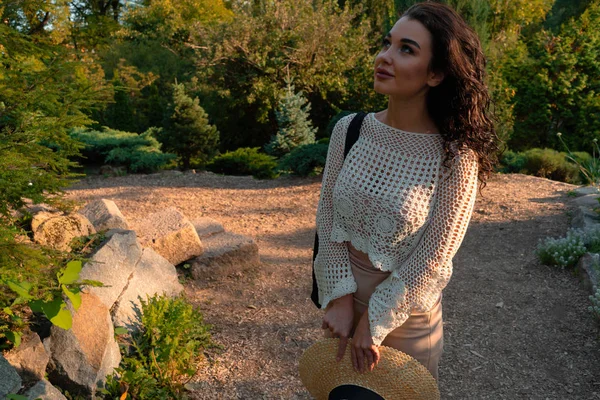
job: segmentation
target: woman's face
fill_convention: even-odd
[[[397,97],[401,99],[409,99],[426,94],[429,88],[437,85],[442,81],[443,76],[430,71],[429,67],[432,56],[431,34],[420,22],[403,17],[395,24],[383,41],[381,50],[375,59],[374,90],[381,94]]]

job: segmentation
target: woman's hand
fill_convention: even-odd
[[[347,344],[349,336],[353,326],[354,313],[353,298],[352,293],[331,301],[326,310],[323,318],[322,329],[328,329],[331,333],[332,337],[341,339],[340,340],[338,351],[336,358],[339,362],[343,357]]]
[[[380,355],[378,347],[373,342],[371,334],[367,309],[361,317],[354,333],[351,348],[352,353],[351,357],[354,368],[358,372],[372,371],[380,360]]]

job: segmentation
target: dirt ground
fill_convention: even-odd
[[[548,236],[562,236],[569,227],[572,200],[565,194],[575,186],[517,174],[494,176],[477,201],[471,224],[461,248],[454,260],[454,275],[443,296],[445,352],[440,367],[440,388],[443,399],[600,399],[600,326],[588,311],[588,294],[574,273],[540,265],[533,252],[539,240]],[[85,179],[69,191],[69,197],[86,202],[101,198],[114,200],[125,216],[134,224],[149,213],[170,206],[176,207],[191,219],[205,215],[217,219],[230,231],[254,237],[259,246],[262,266],[250,269],[241,266],[235,273],[216,275],[210,280],[185,283],[187,296],[200,308],[213,329],[213,339],[224,347],[223,351],[210,353],[206,364],[194,380],[191,396],[195,399],[311,399],[298,379],[297,361],[304,349],[321,337],[320,313],[310,302],[310,264],[320,178],[283,178],[271,181],[261,181],[246,177],[221,176],[209,173],[191,174],[162,173],[153,175],[134,175],[113,178],[95,177]]]

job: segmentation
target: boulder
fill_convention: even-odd
[[[592,209],[595,208],[600,207],[600,203],[598,202],[598,198],[600,198],[600,194],[588,194],[582,196],[575,199],[574,198],[574,203],[579,206],[583,206],[588,207]]]
[[[19,347],[12,350],[5,355],[8,362],[14,367],[25,382],[34,382],[43,379],[49,359],[49,356],[44,347],[37,333],[31,331],[22,336],[22,341]]]
[[[62,251],[71,251],[70,244],[73,239],[77,237],[86,236],[96,232],[93,226],[84,216],[77,214],[62,216],[55,216],[44,221],[34,231],[34,242]]]
[[[199,279],[207,274],[212,274],[216,272],[226,272],[234,268],[239,269],[242,267],[256,265],[260,263],[258,251],[258,246],[252,238],[237,234],[226,232],[203,239],[206,251],[200,256],[190,260],[191,273],[194,279]]]
[[[85,290],[94,294],[99,297],[103,304],[110,309],[121,294],[132,274],[142,254],[142,248],[137,240],[135,231],[126,231],[116,233],[110,237],[110,239],[97,249],[88,262],[84,265],[80,274],[81,279],[97,280],[103,283],[106,287],[92,287]]]
[[[97,231],[103,231],[111,229],[130,229],[127,221],[113,201],[102,199],[91,202],[78,212],[85,216],[93,225]]]
[[[42,379],[24,393],[24,395],[30,400],[35,400],[39,399],[44,400],[67,400],[67,398],[56,388],[48,381],[44,379]]]
[[[577,196],[583,196],[591,194],[600,194],[600,190],[597,188],[593,186],[584,186],[576,189],[574,191]]]
[[[578,206],[575,211],[571,223],[572,227],[581,229],[586,230],[595,229],[599,226],[600,218],[600,214],[594,211],[590,207],[586,206]]]
[[[34,214],[33,213],[31,224],[31,232],[35,232],[41,224],[47,220],[61,215],[56,213],[45,211],[40,211]]]
[[[216,220],[209,217],[202,217],[192,221],[198,235],[201,240],[208,237],[224,232],[224,228],[222,224]]]
[[[181,213],[177,209],[170,207],[160,212],[149,215],[146,219],[139,224],[136,229],[142,246],[152,248],[171,263],[176,265],[197,256],[203,254],[203,246],[197,233],[191,222]]]
[[[137,328],[139,321],[139,310],[141,310],[141,305],[140,300],[146,300],[148,296],[152,296],[156,294],[165,294],[169,296],[175,296],[183,291],[183,286],[179,283],[177,273],[175,267],[151,248],[145,248],[139,261],[127,286],[113,308],[113,322],[115,326],[124,326],[131,330]]]
[[[0,399],[5,399],[7,395],[12,393],[16,393],[20,390],[22,382],[20,377],[15,368],[0,354]]]
[[[600,266],[600,255],[595,253],[586,253],[579,259],[578,263],[578,267],[579,271],[582,271],[581,278],[583,281],[585,287],[594,295],[600,287],[600,271],[598,267]]]
[[[93,397],[99,387],[103,387],[106,380],[106,376],[112,374],[115,368],[119,365],[121,358],[118,345],[114,337],[114,332],[109,310],[99,298],[89,293],[82,293],[82,302],[80,308],[73,316],[73,324],[71,330],[65,330],[56,326],[51,326],[51,335],[43,342],[51,354],[48,370],[48,376],[50,381],[73,394],[89,397]]]

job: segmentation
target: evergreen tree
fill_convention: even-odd
[[[180,166],[184,169],[189,169],[193,158],[202,167],[216,154],[219,141],[219,133],[216,126],[208,124],[208,116],[200,105],[197,97],[193,99],[187,95],[183,84],[173,84],[173,101],[171,105],[169,116],[166,120],[164,130],[157,134],[159,140],[163,145],[163,150],[177,154],[180,158]]]
[[[310,104],[301,91],[297,93],[294,92],[294,87],[288,79],[286,92],[280,99],[278,108],[275,112],[278,126],[278,132],[265,147],[265,151],[270,154],[275,156],[280,157],[288,153],[297,147],[315,142],[315,138],[316,128],[313,127],[309,118]]]

